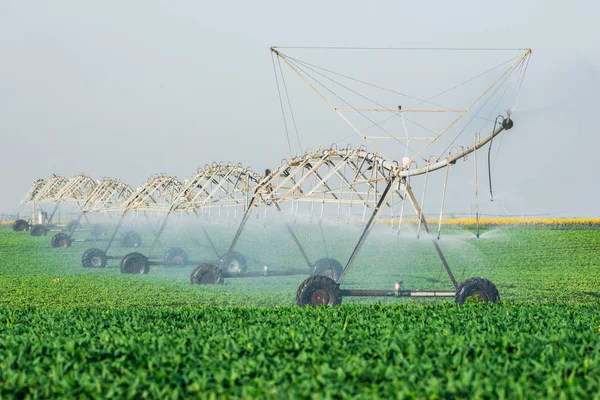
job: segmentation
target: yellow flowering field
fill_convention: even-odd
[[[537,228],[563,229],[576,228],[600,228],[600,218],[480,218],[479,223],[480,227],[485,227],[489,228],[496,227],[505,227],[526,228],[530,227]],[[476,227],[476,218],[443,218],[442,225],[448,227]],[[404,219],[403,223],[417,224],[417,218]],[[440,220],[431,218],[427,220],[430,225],[437,225]],[[392,221],[388,219],[386,222],[391,223]],[[398,219],[393,221],[398,223]]]

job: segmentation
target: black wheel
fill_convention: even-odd
[[[31,227],[30,231],[30,235],[33,236],[46,236],[47,234],[47,230],[45,226],[40,224],[39,224]]]
[[[104,268],[106,265],[107,259],[104,251],[100,249],[96,248],[90,248],[83,253],[82,259],[82,263],[83,267],[88,268]]]
[[[142,242],[142,240],[140,236],[137,232],[133,231],[129,231],[124,234],[121,239],[121,245],[122,247],[131,248],[137,248],[141,246]]]
[[[71,237],[67,234],[61,232],[54,235],[51,240],[51,247],[56,248],[66,248],[71,247],[72,241]]]
[[[177,247],[173,247],[166,250],[163,258],[163,263],[166,265],[185,265],[188,261],[188,257],[186,253],[183,249]]]
[[[311,276],[319,275],[326,276],[330,278],[335,281],[337,281],[343,272],[343,268],[341,264],[336,260],[332,258],[324,258],[317,260],[314,264],[311,272]]]
[[[223,276],[221,270],[212,264],[201,264],[193,270],[190,277],[190,281],[192,284],[209,285],[221,285],[224,281]]]
[[[79,221],[75,220],[72,220],[67,223],[66,228],[68,232],[71,232],[82,227]]]
[[[481,277],[474,277],[468,279],[460,284],[455,295],[455,302],[460,305],[464,304],[466,302],[497,302],[500,298],[499,293],[495,285],[490,281]]]
[[[29,225],[27,221],[20,219],[19,219],[14,222],[12,227],[13,231],[19,232],[23,231],[27,231],[29,229]]]
[[[341,304],[342,298],[338,283],[329,277],[321,275],[316,275],[308,278],[301,283],[297,291],[296,300],[296,305],[300,306],[304,306],[308,305],[313,306],[326,305],[335,306]]]
[[[235,274],[245,272],[247,269],[247,262],[246,258],[243,254],[236,252],[232,252],[228,260],[227,264],[223,266],[222,271],[231,274]]]
[[[131,274],[148,274],[150,269],[148,258],[142,254],[137,252],[127,254],[123,259],[122,257],[120,269],[122,273]]]

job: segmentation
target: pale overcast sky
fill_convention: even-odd
[[[12,213],[32,182],[55,173],[70,176],[84,171],[96,179],[106,176],[118,177],[136,187],[151,175],[162,171],[185,179],[201,166],[220,159],[252,166],[257,172],[278,164],[289,152],[283,128],[269,49],[273,45],[407,47],[502,47],[533,48],[533,54],[514,119],[515,127],[504,141],[493,180],[498,196],[495,212],[510,214],[547,214],[567,216],[600,216],[596,150],[600,144],[596,127],[597,94],[600,89],[599,3],[591,1],[425,1],[238,1],[46,1],[0,0],[0,144],[1,212]],[[335,141],[323,135],[319,120],[298,116],[304,146],[312,148]],[[469,212],[473,200],[455,189],[448,207],[453,212]],[[469,185],[469,172],[456,174],[456,185]],[[308,101],[321,105],[314,96],[295,103],[301,110]]]

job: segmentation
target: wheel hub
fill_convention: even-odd
[[[481,290],[476,290],[478,291],[475,291],[468,297],[469,301],[476,302],[486,302],[490,301],[485,291]]]
[[[327,290],[323,289],[317,289],[312,293],[311,298],[311,304],[316,306],[317,305],[328,304],[330,298],[329,293]]]
[[[96,267],[100,267],[102,263],[101,257],[97,256],[96,256],[92,258],[91,261],[92,266]]]
[[[236,260],[230,262],[227,267],[227,272],[230,273],[237,273],[241,272],[241,270],[240,263]]]

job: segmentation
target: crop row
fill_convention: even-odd
[[[247,308],[99,309],[0,309],[0,396],[37,397],[146,397],[171,398],[212,394],[240,397],[306,397],[333,398],[414,397],[499,398],[532,397],[558,398],[560,393],[569,397],[592,397],[600,395],[600,312],[598,305],[555,304],[509,304],[457,306],[448,303],[435,306],[364,306],[348,305],[335,308]]]
[[[148,276],[127,276],[119,273],[117,261],[103,269],[88,269],[81,266],[80,258],[84,248],[51,249],[46,242],[29,236],[0,230],[0,292],[0,305],[59,306],[104,306],[113,307],[123,305],[166,304],[170,305],[219,304],[292,305],[297,287],[306,276],[272,278],[226,279],[223,288],[189,285],[189,275],[194,265],[179,267],[153,266]],[[600,295],[600,230],[509,230],[486,232],[478,240],[468,230],[442,237],[440,244],[459,282],[472,276],[484,276],[496,284],[503,300],[566,301],[597,302]],[[403,281],[403,287],[418,289],[448,289],[450,285],[429,240],[401,237],[383,230],[373,232],[344,283],[345,288],[392,289],[395,281]],[[260,270],[267,264],[274,269],[295,268],[303,265],[302,255],[277,234],[262,240],[257,233],[241,241],[239,250],[248,256],[250,270]],[[314,259],[327,255],[343,261],[351,249],[351,233],[329,230],[327,253],[322,252],[323,245],[317,241],[306,248],[309,256]],[[169,242],[183,247],[200,262],[213,260],[215,256],[207,247],[200,247],[192,241],[181,239]],[[310,244],[311,232],[299,230],[300,238]],[[347,298],[343,302],[355,302],[364,300]],[[227,234],[215,235],[215,243]],[[383,301],[398,302],[397,298]]]

